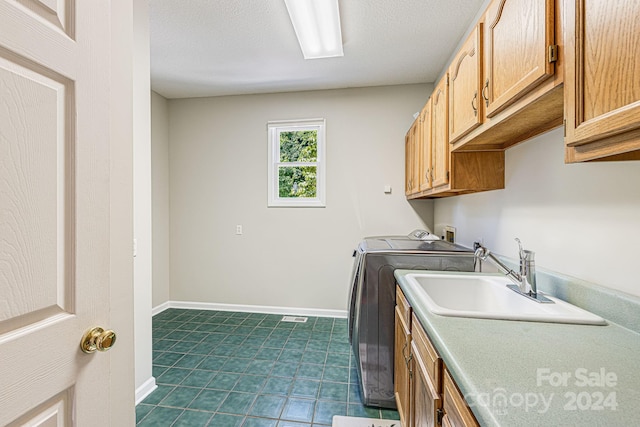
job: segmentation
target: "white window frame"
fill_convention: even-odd
[[[325,135],[326,121],[322,118],[316,119],[269,121],[267,125],[268,135],[268,207],[326,207],[326,176]],[[280,166],[316,166],[316,198],[280,198],[279,193],[279,175],[278,171]],[[280,133],[288,131],[300,131],[303,130],[317,130],[317,157],[316,162],[280,162]]]

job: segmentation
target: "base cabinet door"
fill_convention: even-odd
[[[412,418],[414,427],[435,427],[439,426],[438,417],[442,407],[442,400],[430,377],[425,365],[416,346],[412,342],[412,367],[411,372],[412,380],[412,394],[414,402],[412,406],[413,414]]]
[[[409,328],[404,319],[400,310],[396,305],[395,314],[395,337],[394,360],[394,390],[397,407],[403,427],[410,427],[410,384],[411,378],[409,370],[409,355],[411,350],[410,343],[411,337]]]
[[[480,427],[456,385],[448,371],[444,368],[443,379],[443,406],[444,418],[448,424],[453,427]]]

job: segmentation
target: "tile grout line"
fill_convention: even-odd
[[[253,398],[239,418],[262,418],[251,415],[259,401],[260,396],[269,396],[280,400],[282,407],[278,412],[278,418],[262,417],[274,421],[281,420],[289,399],[301,397],[294,395],[294,387],[297,381],[315,382],[317,386],[314,398],[302,397],[313,402],[313,410],[306,422],[330,422],[324,408],[342,406],[346,416],[352,411],[361,411],[365,407],[352,399],[359,386],[357,379],[352,376],[354,357],[347,341],[346,325],[340,325],[340,319],[331,319],[330,327],[324,319],[313,318],[314,324],[306,327],[282,327],[274,316],[233,313],[225,313],[224,317],[218,313],[202,315],[199,311],[194,315],[185,311],[176,310],[154,320],[154,368],[162,373],[167,373],[167,380],[178,384],[159,383],[170,389],[153,407],[163,406],[159,404],[174,391],[188,387],[200,390],[185,406],[176,418],[174,424],[186,412],[195,410],[189,407],[215,380],[220,373],[229,373],[224,369],[209,370],[201,366],[210,356],[221,359],[219,369],[232,358],[245,360],[245,366],[227,367],[238,376],[234,384],[225,387],[225,397],[213,411],[204,411],[212,416],[208,419],[210,426],[213,419],[231,393],[245,393],[249,390],[237,388],[242,378],[261,377],[263,382],[256,390],[249,393]],[[295,357],[295,372],[282,372],[283,376],[274,372],[277,363],[284,363],[283,352],[301,353]],[[258,356],[261,349],[268,349],[278,352],[265,360],[271,363],[267,371],[255,370],[255,362],[264,360]],[[202,384],[186,384],[186,379],[200,370],[211,373],[211,380]],[[270,394],[266,388],[271,379],[287,383],[286,389]],[[340,397],[340,393],[332,395],[330,384],[346,384],[346,396]],[[214,351],[226,339],[236,349],[220,352]],[[205,352],[202,346],[215,332],[217,339],[211,343],[212,349]],[[315,366],[308,377],[299,375],[303,366]],[[159,350],[155,345],[166,339],[175,342]],[[169,369],[191,371],[191,373],[175,373],[172,380]],[[186,361],[188,355],[201,356],[201,360]],[[304,342],[303,346],[287,346],[298,339]],[[249,353],[241,354],[242,346],[250,346]],[[259,337],[254,345],[247,340],[251,336]],[[318,357],[322,351],[322,360],[304,356],[310,354]],[[153,409],[137,422],[142,423]],[[329,367],[336,368],[328,378]],[[342,355],[334,359],[329,358],[335,354]],[[338,377],[343,369],[345,377]],[[177,356],[165,356],[175,352]],[[232,326],[222,329],[223,324]],[[383,414],[378,410],[378,419]],[[202,329],[203,324],[211,325]],[[321,341],[325,344],[312,344]],[[234,334],[237,338],[229,340]],[[163,355],[167,359],[159,360]]]

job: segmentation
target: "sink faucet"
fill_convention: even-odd
[[[535,254],[533,251],[523,250],[522,244],[519,238],[515,238],[515,240],[518,244],[519,248],[520,268],[520,282],[519,286],[521,291],[530,295],[537,295],[537,290],[535,264],[534,258]]]
[[[510,288],[521,294],[539,302],[553,302],[537,292],[536,274],[535,269],[534,252],[523,249],[520,239],[516,238],[519,247],[520,271],[516,272],[509,268],[478,242],[474,243],[474,247],[475,251],[474,255],[476,259],[483,261],[489,260],[497,267],[499,271],[507,276],[516,286],[509,285]]]

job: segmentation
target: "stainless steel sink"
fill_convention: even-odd
[[[546,295],[554,303],[543,304],[527,298],[506,287],[512,283],[507,277],[485,274],[465,274],[431,273],[410,273],[405,276],[410,287],[414,289],[416,294],[430,312],[444,316],[529,321],[540,322],[597,325],[605,325],[606,321],[599,316],[556,298]]]

